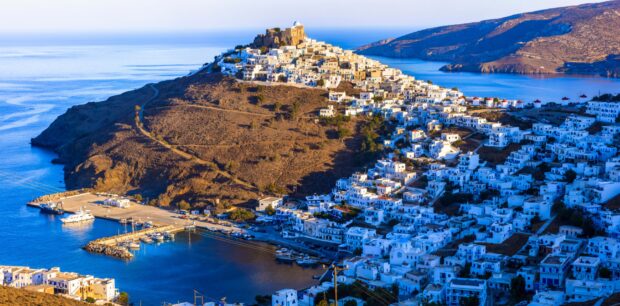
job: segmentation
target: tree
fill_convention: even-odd
[[[251,220],[255,218],[256,216],[250,211],[246,209],[241,208],[237,208],[229,214],[229,218],[234,221],[239,222],[243,222]]]
[[[519,275],[511,279],[511,287],[510,292],[511,298],[514,302],[522,301],[525,295],[525,279],[521,276]]]
[[[88,303],[94,303],[97,301],[92,297],[88,297],[84,300]]]
[[[315,304],[318,306],[329,306],[328,302],[326,300],[322,299],[320,300]]]
[[[357,302],[353,300],[347,300],[344,304],[344,306],[357,306]]]
[[[129,294],[126,292],[121,292],[118,297],[117,299],[117,303],[124,306],[128,306],[129,304]]]
[[[598,272],[599,277],[607,279],[610,279],[612,275],[611,271],[607,268],[605,267],[601,267]]]
[[[191,208],[190,204],[186,201],[184,200],[182,200],[177,203],[178,208],[182,210],[189,210]]]
[[[317,86],[319,87],[323,87],[325,85],[325,81],[323,79],[319,79],[316,83]]]
[[[576,179],[577,175],[577,173],[571,169],[570,169],[566,171],[564,175],[564,179],[566,182],[571,183]]]
[[[265,209],[265,213],[270,216],[274,215],[276,212],[276,211],[270,203]]]
[[[470,273],[471,265],[470,263],[466,263],[464,267],[459,271],[458,276],[462,278],[464,278],[469,277]]]
[[[272,299],[270,295],[256,295],[255,298],[257,305],[269,305],[273,304],[271,302]]]
[[[470,296],[468,297],[462,298],[459,300],[459,304],[463,306],[478,306],[480,305],[480,301],[478,296]]]
[[[259,104],[259,105],[263,103],[265,100],[264,96],[261,94],[257,94],[255,98],[256,98],[257,104]]]
[[[143,201],[143,198],[141,194],[135,194],[134,197],[136,201],[141,202]]]
[[[339,127],[337,134],[338,132],[338,137],[339,139],[343,139],[350,136],[352,134],[350,130],[346,128],[342,127],[340,129]]]
[[[295,101],[292,105],[289,113],[290,117],[290,119],[297,119],[298,116],[300,111],[300,105],[298,101]]]

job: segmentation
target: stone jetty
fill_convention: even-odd
[[[164,226],[159,226],[113,236],[101,238],[89,242],[83,249],[89,252],[101,254],[127,260],[132,259],[134,255],[125,247],[118,245],[119,243],[132,240],[132,241],[137,240],[146,235],[157,232],[161,232],[176,233],[184,230],[184,226],[174,225],[168,225]]]

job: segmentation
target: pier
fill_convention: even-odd
[[[100,238],[92,241],[82,248],[85,250],[94,253],[98,253],[123,259],[129,259],[133,258],[133,254],[125,247],[119,245],[119,243],[138,240],[143,237],[156,232],[173,234],[184,230],[184,227],[179,225],[166,225],[168,226],[163,226],[148,228],[132,232],[117,235],[109,237]]]
[[[69,196],[63,197],[55,197],[53,201],[62,201],[64,211],[72,213],[77,212],[81,208],[88,210],[97,218],[110,220],[118,222],[124,219],[139,220],[143,222],[150,221],[155,226],[177,225],[182,226],[188,225],[190,220],[182,219],[180,214],[170,210],[141,204],[131,200],[130,207],[124,208],[108,206],[104,205],[104,201],[110,196],[88,192],[75,193],[71,192]],[[242,232],[244,231],[235,227],[219,224],[215,224],[204,221],[196,220],[191,221],[196,227],[213,231]],[[40,208],[40,205],[47,201],[37,200],[27,203],[28,206]]]

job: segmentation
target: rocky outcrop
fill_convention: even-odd
[[[602,75],[608,77],[618,77],[619,66],[617,57],[620,52],[620,0],[600,3],[550,9],[541,11],[519,14],[503,18],[465,24],[446,26],[419,31],[395,39],[378,42],[359,48],[358,52],[362,54],[404,58],[418,58],[426,60],[443,61],[450,63],[441,68],[446,71],[465,71],[493,73],[548,74],[573,73]]]
[[[293,27],[282,30],[279,28],[275,28],[267,29],[265,34],[261,34],[257,35],[252,44],[252,48],[259,48],[263,47],[268,48],[277,48],[281,46],[296,46],[302,43],[306,37],[305,34],[304,27],[300,22],[295,22]]]

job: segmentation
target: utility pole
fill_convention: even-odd
[[[197,290],[194,289],[193,291],[194,293],[194,306],[200,306],[204,305],[204,296],[200,294]],[[199,304],[197,304],[198,299],[199,300],[202,302]]]
[[[337,279],[338,269],[337,265],[333,264],[332,263],[333,272],[334,290],[334,298],[335,296],[334,302],[335,300],[334,305],[337,306],[338,306],[338,302],[337,285]]]

